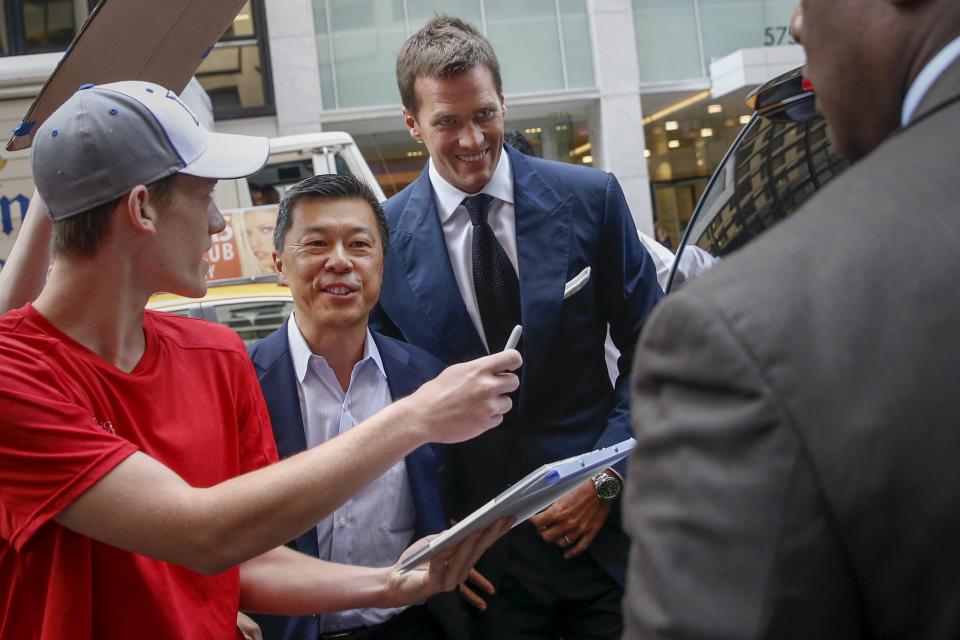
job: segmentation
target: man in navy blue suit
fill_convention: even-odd
[[[469,24],[443,15],[430,21],[401,47],[396,66],[405,123],[412,137],[425,145],[431,157],[421,176],[384,205],[392,239],[376,321],[450,364],[502,349],[513,324],[523,324],[521,387],[513,412],[498,431],[448,449],[443,485],[449,510],[460,518],[539,465],[629,438],[628,373],[639,328],[661,294],[652,261],[642,246],[619,184],[611,174],[578,166],[526,157],[503,143],[504,104],[499,65],[490,43]],[[461,587],[462,594],[477,606],[477,629],[486,638],[619,638],[622,627],[620,611],[628,543],[621,530],[618,499],[624,467],[602,473],[507,535],[485,555],[478,567],[497,587],[497,595],[486,599]],[[604,365],[604,341],[608,326],[621,355],[617,383],[612,386]]]
[[[368,330],[367,318],[380,293],[387,237],[383,210],[366,184],[350,176],[322,175],[306,179],[289,190],[280,205],[274,238],[276,267],[280,280],[291,287],[295,311],[284,326],[249,348],[268,407],[280,457],[288,457],[342,433],[439,374],[445,365],[423,350]],[[414,539],[443,530],[446,524],[436,481],[440,460],[439,450],[427,445],[417,449],[291,544],[298,550],[312,556],[341,563],[370,566],[391,566]],[[448,593],[406,609],[363,609],[306,617],[257,616],[266,637],[290,640],[363,637],[415,640],[463,636],[466,628],[455,594]]]

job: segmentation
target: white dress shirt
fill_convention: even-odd
[[[437,211],[442,229],[451,266],[467,311],[483,343],[487,347],[473,282],[472,249],[473,227],[468,211],[462,204],[463,199],[475,194],[467,194],[447,182],[439,173],[430,158],[428,174],[434,191]],[[488,216],[488,221],[519,277],[516,238],[513,179],[508,153],[502,149],[498,164],[491,179],[480,192],[494,197]]]
[[[951,64],[960,57],[960,35],[941,50],[928,62],[915,79],[904,99],[902,107],[901,126],[906,127],[923,98],[934,83]]]
[[[392,566],[411,542],[415,529],[415,509],[404,460],[402,459],[316,526],[320,558],[344,564],[379,567]],[[292,315],[288,327],[288,343],[293,362],[307,447],[311,448],[345,432],[390,404],[392,400],[379,351],[369,331],[367,332],[363,357],[354,367],[346,393],[324,358],[311,352]],[[328,614],[321,616],[319,630],[323,632],[382,623],[403,609],[358,609]]]

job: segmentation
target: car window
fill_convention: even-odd
[[[836,154],[828,138],[825,121],[820,116],[800,122],[755,116],[735,143],[733,148],[715,174],[715,178],[701,200],[685,234],[678,256],[671,289],[709,269],[727,255],[746,244],[778,222],[795,212],[807,199],[827,182],[845,169],[848,163]]]
[[[171,314],[185,317],[193,317],[189,308],[183,308],[181,309],[174,309],[166,312]]]
[[[235,330],[244,342],[248,344],[265,336],[279,328],[290,314],[293,308],[292,300],[254,300],[250,301],[214,304],[216,321],[226,325]]]
[[[277,204],[287,188],[314,174],[312,160],[308,160],[271,164],[266,166],[256,173],[247,178],[247,183],[250,190],[251,200],[254,206],[265,204]]]
[[[194,303],[188,305],[177,307],[155,309],[158,311],[184,317],[203,318],[199,303],[194,302]]]
[[[343,151],[338,151],[334,157],[336,169],[337,174],[342,175],[353,175],[353,172],[351,171],[347,161],[344,156]]]

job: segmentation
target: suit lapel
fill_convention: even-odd
[[[445,529],[445,521],[437,486],[438,462],[436,452],[430,444],[417,448],[405,457],[405,466],[416,511],[416,538]],[[378,348],[387,378],[388,386],[393,400],[397,400],[412,393],[425,381],[409,364],[409,353],[374,332],[373,336]]]
[[[268,404],[271,420],[280,458],[288,457],[306,449],[306,443],[294,369],[287,338],[287,323],[281,329],[273,333],[263,340],[261,348],[255,353],[254,360],[264,397],[269,400]]]
[[[281,329],[264,338],[253,355],[253,360],[264,397],[267,401],[272,427],[280,459],[285,458],[306,450],[306,442],[297,387],[297,382],[287,338],[287,327],[288,319]],[[302,552],[318,558],[319,551],[315,529],[311,528],[295,540],[295,547]]]
[[[517,246],[521,289],[521,314],[523,326],[522,350],[524,359],[520,397],[522,403],[527,394],[528,385],[537,379],[558,324],[568,269],[570,238],[570,220],[572,205],[570,198],[563,199],[551,189],[523,155],[507,146],[513,172]]]
[[[485,354],[483,344],[467,312],[454,276],[437,212],[432,188],[426,167],[414,185],[412,192],[398,220],[391,243],[392,259],[397,261],[405,275],[417,304],[425,318],[434,328],[436,334],[453,357],[447,360],[463,360]]]

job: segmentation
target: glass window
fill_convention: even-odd
[[[661,114],[657,118],[646,123],[644,128],[648,168],[653,194],[655,229],[666,245],[676,248],[698,200],[710,176],[720,163],[728,149],[750,116],[750,111],[745,102],[747,92],[745,88],[716,99],[711,98],[708,91],[694,93],[680,92],[644,95],[641,99],[644,111],[651,114],[648,118]]]
[[[763,46],[769,46],[791,44],[796,44],[789,33],[790,20],[797,5],[797,0],[764,0],[761,4],[763,20]]]
[[[395,61],[397,52],[406,38],[406,24],[402,0],[327,0],[333,39],[335,93],[338,108],[346,108],[397,103],[399,99],[395,79]]]
[[[705,65],[708,69],[710,62],[743,48],[796,44],[789,33],[789,22],[796,4],[795,0],[697,0],[700,4],[700,13]]]
[[[167,313],[183,317],[201,317],[199,310],[199,305],[194,305],[190,307],[179,308],[164,310]]]
[[[699,0],[701,24],[704,51],[704,58],[708,67],[711,61],[729,54],[741,48],[757,46],[761,45],[763,34],[763,21],[761,0]]]
[[[405,129],[378,133],[353,135],[358,148],[369,166],[381,188],[387,197],[394,195],[416,179],[421,174],[428,155],[425,146],[414,141]]]
[[[313,0],[313,9],[314,23],[316,38],[316,48],[318,61],[323,108],[327,110],[333,110],[338,107],[333,74],[333,62],[331,48],[331,40],[328,27],[329,14],[326,9],[326,3],[322,0]]]
[[[411,34],[416,31],[436,14],[445,14],[459,18],[482,30],[482,18],[480,6],[480,0],[406,0],[410,31]]]
[[[70,0],[33,0],[22,2],[26,44],[27,51],[33,53],[47,51],[56,51],[65,50],[73,38],[76,32],[76,24],[74,12],[74,3]]]
[[[694,0],[633,0],[633,8],[640,78],[641,83],[649,83],[702,77],[703,73],[700,56]]]
[[[678,261],[682,269],[691,263],[699,265],[693,272],[698,273],[708,268],[718,259],[743,246],[781,220],[792,214],[814,193],[849,165],[834,152],[827,134],[826,122],[818,117],[803,123],[756,117],[720,171],[698,209]],[[675,276],[677,286],[684,281],[680,276]]]
[[[246,2],[225,33],[210,51],[197,71],[196,76],[210,97],[216,119],[224,119],[268,114],[273,112],[268,59],[266,55],[261,2]]]
[[[63,51],[67,49],[93,4],[87,0],[3,0],[0,15],[0,55],[16,55]]]
[[[217,322],[224,324],[235,330],[244,342],[248,344],[267,335],[280,328],[293,309],[293,300],[255,300],[247,302],[220,304],[215,307]]]
[[[308,160],[271,164],[266,166],[256,173],[247,177],[247,184],[250,190],[252,202],[254,206],[266,204],[277,204],[287,189],[302,180],[314,175],[312,160]]]
[[[337,152],[334,157],[334,162],[337,175],[353,175],[353,173],[350,169],[349,165],[342,152]]]
[[[633,0],[633,6],[641,82],[647,83],[698,78],[707,75],[712,61],[744,48],[793,44],[788,31],[790,19],[797,0]],[[698,41],[698,18],[700,36],[702,42]]]
[[[395,76],[396,53],[408,36],[437,13],[460,17],[486,33],[497,52],[501,65],[505,92],[526,93],[561,90],[572,87],[588,87],[594,85],[593,66],[585,0],[559,0],[560,14],[556,0],[528,0],[520,4],[513,0],[312,0],[323,105],[326,110],[397,104],[399,100]]]
[[[269,204],[277,204],[286,193],[289,188],[305,179],[316,175],[313,158],[303,160],[271,163],[246,178],[246,182],[250,191],[251,201],[254,206]],[[333,161],[333,167],[336,173],[342,175],[353,175],[347,162],[344,158],[340,150],[327,156],[319,156],[320,160],[319,172],[327,173],[327,157]]]
[[[387,197],[394,195],[419,177],[428,158],[426,147],[415,142],[405,130],[369,134],[352,134],[360,151]],[[575,119],[566,113],[555,113],[540,118],[526,119],[506,119],[504,132],[522,136],[530,146],[529,151],[535,156],[588,165],[592,163],[587,122],[582,118]]]
[[[505,92],[521,94],[564,89],[564,82],[555,4],[553,0],[529,0],[519,3],[514,0],[485,0],[487,28],[487,35],[495,49],[500,62]]]
[[[588,19],[584,0],[560,0],[560,16],[563,38],[569,88],[580,88],[593,87],[595,83],[593,67],[592,50]]]

